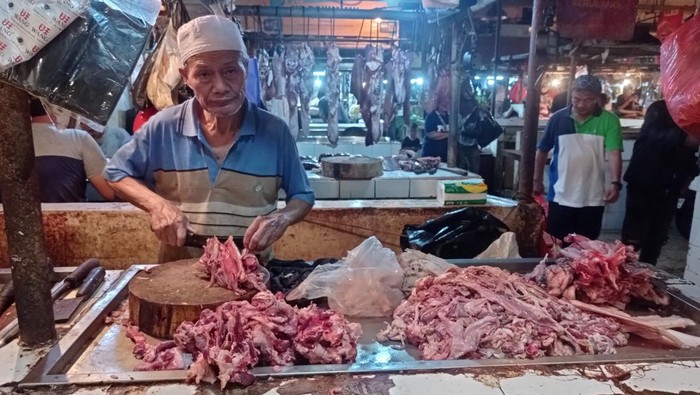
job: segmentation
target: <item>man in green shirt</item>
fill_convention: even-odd
[[[619,119],[612,113],[602,109],[600,102],[602,88],[600,82],[596,77],[585,75],[576,79],[572,88],[572,105],[555,113],[547,123],[544,135],[538,146],[536,157],[534,184],[535,195],[544,193],[543,176],[544,168],[549,151],[554,149],[549,176],[549,190],[547,196],[549,202],[548,232],[561,240],[570,233],[577,233],[595,240],[599,236],[605,204],[617,201],[620,192],[622,137]],[[611,182],[606,185],[606,157]]]

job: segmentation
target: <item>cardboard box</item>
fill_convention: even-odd
[[[437,183],[437,198],[440,203],[444,205],[468,205],[472,204],[477,205],[485,204],[487,199],[487,186],[482,179],[469,179],[467,180],[442,180]]]

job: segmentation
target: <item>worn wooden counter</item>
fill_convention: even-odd
[[[147,214],[127,203],[84,203],[80,204],[42,204],[48,254],[58,266],[76,265],[90,257],[98,257],[107,269],[124,269],[135,263],[156,263],[159,243],[151,231]],[[275,256],[281,259],[304,259],[311,260],[323,257],[341,257],[367,237],[375,235],[388,247],[399,251],[399,237],[405,224],[419,224],[429,219],[437,217],[456,208],[442,206],[435,200],[366,200],[318,201],[306,220],[289,228],[283,237],[275,245]],[[513,201],[499,198],[489,198],[485,208],[508,225],[520,236],[532,239],[536,237],[537,231],[527,227]],[[4,216],[0,216],[0,267],[8,267],[9,263],[4,225]]]

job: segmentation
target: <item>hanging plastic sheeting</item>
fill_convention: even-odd
[[[0,1],[0,71],[31,59],[35,54],[49,43],[62,31],[88,10],[89,0],[72,0],[47,4],[40,2],[28,0]]]
[[[28,61],[17,65],[0,74],[0,79],[27,91],[71,112],[102,124],[106,124],[117,104],[141,53],[147,41],[160,9],[160,0],[123,1],[92,0],[85,17],[75,20],[49,44]]]
[[[191,20],[182,1],[177,0],[170,3],[170,21],[161,42],[158,47],[153,62],[153,67],[148,78],[147,89],[148,100],[159,110],[178,104],[178,91],[182,83],[182,79],[178,71],[182,66],[179,54],[177,42],[177,32],[179,27]]]
[[[664,97],[672,117],[678,126],[694,137],[700,138],[700,80],[697,76],[697,65],[700,59],[700,15],[696,15],[665,39],[661,47],[661,77]]]

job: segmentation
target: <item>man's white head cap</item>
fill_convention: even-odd
[[[247,55],[247,50],[245,45],[239,28],[237,24],[231,20],[224,17],[212,15],[206,15],[194,19],[180,27],[177,34],[177,39],[180,57],[183,64],[191,57],[202,53],[217,51],[228,50],[237,51]]]

